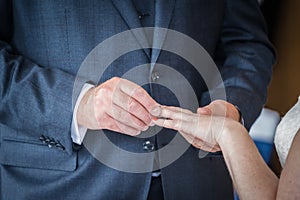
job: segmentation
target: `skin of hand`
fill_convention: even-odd
[[[202,115],[197,113],[193,113],[188,110],[175,107],[160,106],[160,114],[155,116],[157,117],[153,121],[156,125],[172,129],[179,131],[184,138],[195,147],[209,152],[213,152],[220,151],[220,147],[217,143],[217,139],[221,133],[225,121],[230,119],[222,116],[208,115]]]
[[[222,150],[225,161],[233,181],[235,187],[241,199],[275,199],[278,181],[277,177],[275,175],[266,164],[257,149],[246,129],[238,122],[229,117],[209,115],[200,115],[184,109],[171,107],[161,106],[161,111],[157,118],[153,120],[155,124],[161,126],[179,131],[192,145],[203,150],[213,152],[217,150]]]
[[[152,126],[152,115],[149,113],[156,114],[157,110],[159,111],[159,106],[143,88],[132,82],[118,77],[114,77],[94,88],[91,88],[84,96],[79,105],[77,113],[77,120],[79,124],[89,129],[95,130],[106,129],[119,132],[131,136],[135,136],[148,129],[151,124]]]
[[[263,159],[256,146],[246,129],[239,123],[233,120],[227,120],[224,125],[222,133],[217,141],[220,146],[228,169],[232,178],[234,186],[239,195],[239,199],[259,199],[272,200],[276,199],[276,195],[278,186],[278,179]]]
[[[170,119],[164,121],[160,119],[154,122],[156,125],[165,126],[163,127],[174,129],[180,132],[183,137],[190,143],[197,148],[210,152],[220,151],[220,148],[216,141],[217,134],[218,134],[222,131],[223,123],[229,118],[236,121],[240,121],[240,115],[236,107],[226,101],[222,100],[215,100],[205,107],[201,107],[197,109],[197,114],[185,109],[178,108],[174,107],[161,107],[161,116],[156,117],[162,117]]]
[[[208,115],[223,116],[229,118],[230,118],[236,121],[240,121],[240,116],[239,112],[235,106],[228,102],[223,100],[214,100],[208,105],[197,109],[197,113],[201,115]]]

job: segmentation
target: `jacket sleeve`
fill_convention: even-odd
[[[270,81],[272,72],[272,66],[275,61],[275,52],[272,45],[268,40],[266,27],[260,9],[258,2],[255,0],[249,0],[241,1],[229,0],[225,2],[224,20],[219,43],[217,47],[214,59],[219,69],[225,87],[226,95],[226,100],[239,108],[243,116],[245,123],[245,127],[249,129],[259,114],[266,100],[267,91],[267,87]],[[207,91],[203,96],[201,104],[207,104],[211,101],[209,93]],[[217,97],[221,90],[217,88],[209,92]]]
[[[46,68],[35,63],[19,54],[15,51],[10,43],[11,36],[13,33],[13,23],[10,1],[0,1],[0,12],[1,14],[0,23],[0,98],[1,102],[0,107],[0,124],[16,131],[16,135],[8,135],[12,133],[2,131],[0,137],[7,137],[18,138],[24,141],[39,142],[41,135],[51,138],[55,141],[61,143],[67,152],[70,153],[72,145],[70,131],[72,116],[72,94],[75,76],[58,69]]]

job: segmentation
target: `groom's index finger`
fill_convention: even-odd
[[[138,102],[149,112],[157,106],[158,104],[142,87],[130,81],[123,79],[122,79],[120,87],[121,91],[123,92],[132,98],[133,98]]]

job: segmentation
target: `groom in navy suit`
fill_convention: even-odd
[[[158,63],[172,67],[188,80],[194,91],[200,108],[207,105],[206,110],[221,104],[226,106],[227,110],[226,116],[238,120],[243,119],[245,125],[248,130],[259,114],[266,99],[266,92],[275,58],[272,46],[269,42],[258,2],[254,0],[237,1],[233,0],[122,0],[76,1],[67,0],[21,1],[0,0],[0,100],[0,199],[175,199],[233,199],[232,183],[224,162],[221,152],[210,152],[204,157],[199,157],[200,150],[190,146],[177,160],[161,168],[161,158],[169,155],[148,156],[145,163],[132,162],[117,152],[108,151],[105,142],[96,142],[88,139],[95,135],[104,135],[120,149],[141,155],[147,155],[168,145],[176,133],[167,129],[160,130],[158,134],[148,136],[143,133],[152,128],[152,113],[155,113],[159,104],[180,106],[176,95],[159,83],[179,81],[159,67]],[[188,36],[204,47],[215,62],[222,77],[226,93],[226,99],[215,101],[210,98],[210,91],[218,92],[218,88],[209,91],[203,79],[188,61],[173,53],[150,48],[140,49],[126,53],[110,64],[98,81],[88,77],[82,77],[81,84],[75,84],[78,80],[77,73],[81,64],[88,55],[98,44],[119,33],[141,27],[159,27],[175,30]],[[84,144],[87,140],[109,159],[116,159],[119,165],[135,168],[143,165],[149,169],[142,172],[122,171],[99,161]],[[125,78],[120,78],[134,67],[153,62],[148,68]],[[174,84],[182,92],[182,96],[190,96],[180,84]],[[140,88],[138,82],[147,82]],[[157,41],[154,36],[150,42]],[[192,54],[198,57],[198,51]],[[73,95],[75,89],[79,94]]]

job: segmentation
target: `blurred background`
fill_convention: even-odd
[[[298,97],[300,94],[300,0],[260,0],[263,12],[265,16],[268,26],[270,38],[274,45],[277,51],[277,62],[274,67],[272,80],[269,87],[268,96],[266,107],[276,111],[282,116],[297,102]],[[273,151],[270,166],[276,174],[280,175],[281,168],[275,151]]]

